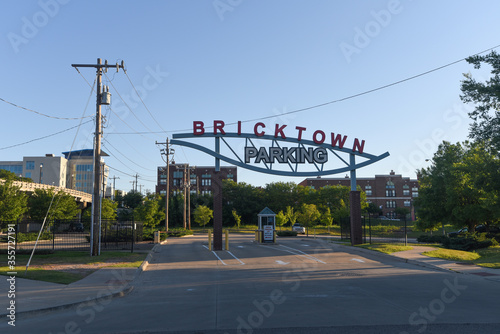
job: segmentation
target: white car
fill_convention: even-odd
[[[292,227],[292,231],[296,231],[299,234],[305,234],[305,228],[298,223],[295,223]]]

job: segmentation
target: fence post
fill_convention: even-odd
[[[369,213],[369,243],[372,244],[372,237],[371,222],[371,216]]]
[[[136,225],[134,221],[132,224],[132,238],[131,253],[133,253],[134,247],[135,237],[135,233]]]
[[[404,222],[404,230],[405,238],[404,245],[407,246],[407,224],[406,215],[405,213]]]
[[[53,237],[52,241],[53,240],[52,244],[53,248],[52,250],[54,251],[55,249],[55,228],[56,222],[55,219],[52,223],[52,229]],[[43,234],[43,231],[42,232]]]
[[[19,219],[17,219],[17,222],[15,232],[16,236],[15,243],[15,250],[17,251],[18,234],[19,226]]]

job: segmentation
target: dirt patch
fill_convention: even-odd
[[[54,264],[36,265],[30,266],[30,268],[37,269],[50,270],[64,272],[72,273],[86,276],[101,268],[117,264],[124,263],[124,262],[109,260],[109,258],[106,262],[89,264]]]

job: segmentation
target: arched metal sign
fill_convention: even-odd
[[[189,147],[203,152],[216,158],[216,168],[220,167],[220,159],[236,166],[262,173],[284,176],[307,177],[322,176],[354,171],[359,168],[367,166],[388,156],[388,151],[380,155],[375,155],[364,152],[365,141],[355,138],[350,147],[348,146],[347,137],[340,134],[331,133],[328,137],[322,130],[312,131],[311,140],[305,139],[307,128],[296,126],[297,138],[289,138],[285,125],[276,124],[272,134],[266,134],[265,123],[256,123],[253,128],[253,133],[241,133],[241,122],[237,123],[237,132],[225,132],[223,121],[215,121],[211,131],[206,130],[203,122],[193,122],[193,133],[174,134],[170,144]],[[214,150],[205,145],[184,141],[179,139],[201,139],[204,138],[215,138]],[[230,141],[236,139],[244,139],[244,146],[232,145]],[[271,143],[267,146],[260,146],[255,143],[264,140]],[[221,154],[221,139],[227,150],[227,154]],[[356,162],[356,156],[363,160]],[[332,138],[327,143],[327,137]]]

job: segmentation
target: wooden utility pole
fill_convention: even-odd
[[[165,143],[161,143],[155,142],[157,145],[165,145],[165,149],[160,150],[161,154],[161,155],[166,157],[164,160],[166,164],[166,188],[165,209],[165,231],[168,232],[169,226],[169,217],[168,219],[169,211],[169,170],[170,160],[169,156],[174,154],[175,150],[170,148],[169,139],[167,138]]]
[[[91,243],[91,256],[99,256],[99,246],[100,242],[99,238],[100,226],[100,218],[101,212],[100,208],[101,186],[101,148],[102,130],[101,107],[102,103],[106,105],[110,104],[110,98],[109,94],[102,85],[102,75],[104,70],[106,73],[108,68],[116,68],[117,72],[121,67],[125,72],[123,60],[121,64],[109,65],[106,60],[103,65],[101,58],[97,58],[97,64],[72,64],[71,66],[77,69],[81,67],[87,67],[96,68],[97,81],[96,104],[96,121],[94,147],[94,180],[92,206]]]

